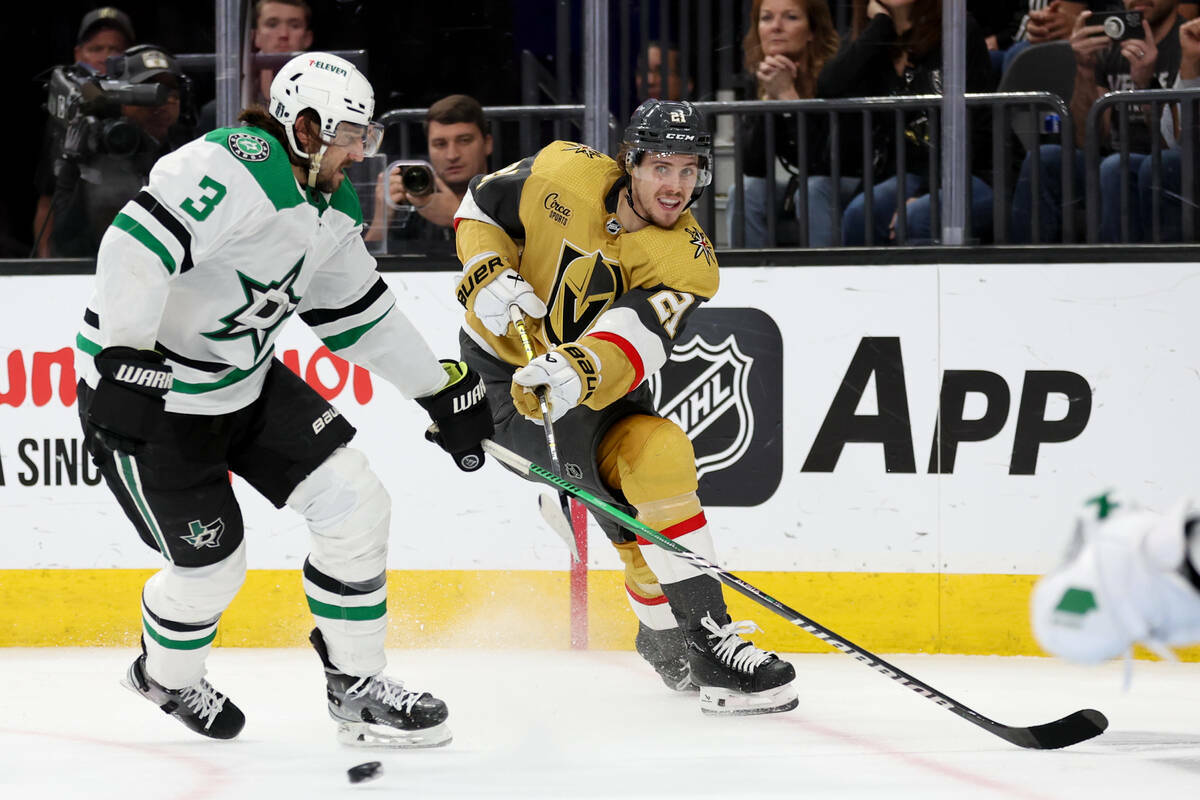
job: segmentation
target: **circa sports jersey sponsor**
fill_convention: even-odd
[[[705,505],[750,506],[759,504],[772,497],[782,478],[783,405],[782,400],[782,338],[774,319],[756,308],[700,308],[695,311],[662,370],[648,379],[657,412],[679,424],[693,442],[700,481],[699,494]]]
[[[270,154],[270,144],[266,139],[252,134],[244,133],[233,133],[228,138],[228,146],[233,155],[242,160],[252,162],[260,162],[266,160]]]
[[[572,214],[572,210],[561,203],[557,192],[552,192],[545,197],[543,204],[549,213],[549,218],[553,221],[565,227],[569,222]]]

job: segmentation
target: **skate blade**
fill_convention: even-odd
[[[746,693],[715,687],[700,687],[700,706],[703,713],[710,715],[728,716],[779,713],[792,710],[798,706],[798,695],[790,683],[773,689],[757,693]]]
[[[429,748],[443,746],[452,741],[452,735],[447,725],[443,723],[424,729],[406,730],[361,722],[338,722],[337,739],[343,744],[360,748],[380,748],[403,749]]]

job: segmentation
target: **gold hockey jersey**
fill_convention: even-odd
[[[538,356],[566,342],[579,341],[599,356],[601,381],[586,405],[599,410],[629,392],[665,364],[674,340],[681,334],[691,313],[718,290],[718,265],[711,243],[691,212],[686,210],[670,230],[651,224],[635,232],[624,231],[616,216],[618,198],[629,179],[613,159],[587,146],[567,141],[554,141],[529,158],[473,180],[455,219],[457,250],[464,270],[457,297],[467,310],[463,329],[484,349],[514,366],[526,363],[525,351],[515,330],[501,338],[488,331],[471,310],[474,293],[508,267],[521,275],[549,308],[545,319],[526,321]]]

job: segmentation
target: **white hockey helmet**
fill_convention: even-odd
[[[303,158],[309,157],[295,137],[294,124],[302,111],[312,109],[319,117],[322,139],[340,144],[339,132],[345,137],[348,129],[362,136],[364,155],[374,155],[382,138],[382,127],[372,122],[374,95],[371,85],[364,75],[349,61],[328,53],[312,52],[296,56],[280,68],[272,82],[270,93],[270,114],[284,126],[292,152]],[[339,131],[341,123],[350,124]]]

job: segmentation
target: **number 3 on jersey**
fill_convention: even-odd
[[[693,294],[682,292],[663,290],[649,297],[649,302],[655,310],[660,323],[667,332],[670,338],[674,339],[683,314],[693,303],[695,299]]]
[[[200,181],[199,188],[205,191],[198,199],[187,198],[181,203],[181,208],[196,220],[201,221],[206,219],[225,196],[227,192],[226,186],[206,175]]]

